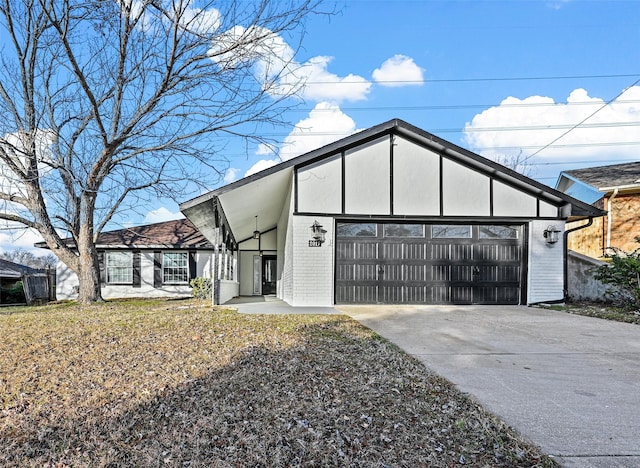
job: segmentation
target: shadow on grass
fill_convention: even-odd
[[[336,319],[317,324],[301,325],[304,342],[292,348],[249,347],[234,356],[228,365],[212,371],[201,378],[172,385],[142,401],[130,401],[127,394],[115,391],[107,403],[84,414],[65,417],[56,413],[56,408],[41,407],[38,412],[18,408],[13,416],[0,413],[0,463],[4,466],[170,466],[174,467],[299,466],[450,466],[463,462],[471,466],[553,466],[548,459],[540,460],[538,453],[502,424],[463,396],[448,383],[425,370],[422,365],[387,342],[359,328],[350,320]]]

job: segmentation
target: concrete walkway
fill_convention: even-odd
[[[640,326],[621,323],[534,308],[499,306],[336,306],[342,311],[418,358],[428,367],[454,383],[463,391],[469,393],[485,406],[566,467],[640,467]]]
[[[294,307],[279,299],[274,296],[239,296],[225,303],[224,306],[232,309],[236,309],[239,313],[252,314],[343,314],[333,307],[310,307],[300,306]]]

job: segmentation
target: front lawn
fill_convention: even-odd
[[[485,466],[555,466],[550,460],[498,420],[411,357],[346,316],[276,316],[242,315],[223,309],[213,309],[203,302],[150,300],[109,302],[90,306],[61,303],[40,307],[0,308],[0,466],[76,467],[85,466],[252,467],[311,466],[414,467]]]

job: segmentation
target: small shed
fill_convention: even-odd
[[[35,269],[30,267],[5,260],[0,259],[0,305],[27,304],[32,304],[36,302],[47,302],[50,298],[50,289],[49,272],[45,270]]]

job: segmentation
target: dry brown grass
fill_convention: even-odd
[[[34,308],[0,309],[0,466],[168,466],[172,467],[321,466],[406,467],[429,466],[550,466],[554,463],[522,440],[514,432],[412,358],[345,316],[247,316],[192,301],[154,301],[114,301],[92,306],[57,304]]]

